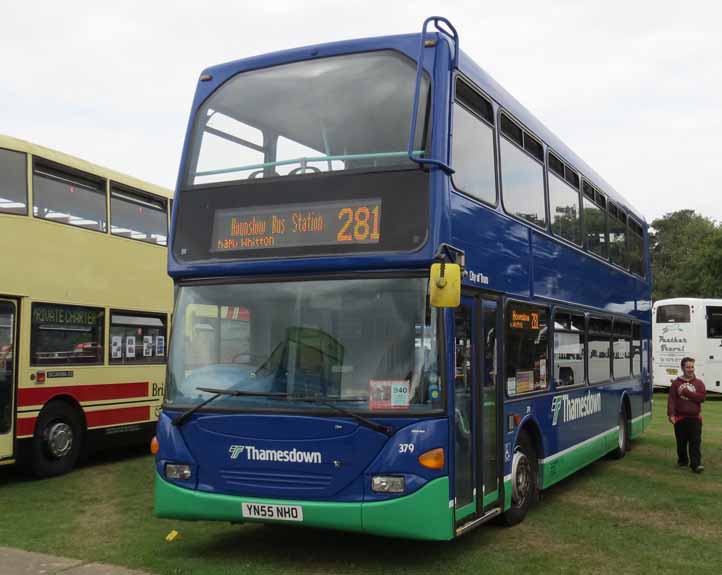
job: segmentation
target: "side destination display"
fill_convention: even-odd
[[[240,250],[333,245],[375,244],[381,241],[380,226],[382,202],[380,198],[370,198],[362,200],[319,202],[215,210],[210,250],[213,254]]]

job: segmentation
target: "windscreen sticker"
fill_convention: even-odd
[[[378,409],[408,409],[410,401],[410,382],[407,380],[369,380],[369,408],[373,410]]]

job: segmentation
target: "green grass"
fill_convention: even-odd
[[[26,479],[15,470],[0,468],[0,545],[126,566],[158,574],[177,575],[289,573],[296,575],[315,573],[467,573],[639,574],[720,573],[722,556],[722,451],[722,401],[708,401],[704,409],[703,459],[707,470],[701,476],[676,468],[672,428],[666,421],[666,395],[656,395],[653,424],[633,445],[632,451],[621,461],[602,460],[543,493],[542,500],[521,525],[510,529],[489,525],[448,543],[394,540],[347,533],[281,526],[237,525],[205,522],[191,523],[155,519],[152,515],[153,460],[150,456],[129,452],[107,456],[64,477],[40,481]],[[168,544],[164,536],[173,529],[180,531],[180,538]]]

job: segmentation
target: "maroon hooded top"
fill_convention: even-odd
[[[668,417],[683,418],[700,418],[701,408],[701,403],[705,401],[706,391],[704,383],[700,379],[696,378],[688,381],[679,376],[673,382],[669,390],[668,401]]]

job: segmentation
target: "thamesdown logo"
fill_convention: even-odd
[[[254,446],[246,445],[231,445],[229,448],[230,459],[236,460],[244,453],[246,461],[263,461],[322,464],[322,456],[320,452],[301,451],[296,449],[288,450],[258,449]]]
[[[552,425],[556,426],[559,421],[559,417],[561,414],[561,421],[566,422],[573,421],[602,411],[601,394],[588,392],[586,395],[574,398],[570,398],[568,394],[559,395],[553,398],[551,410],[552,414]]]

